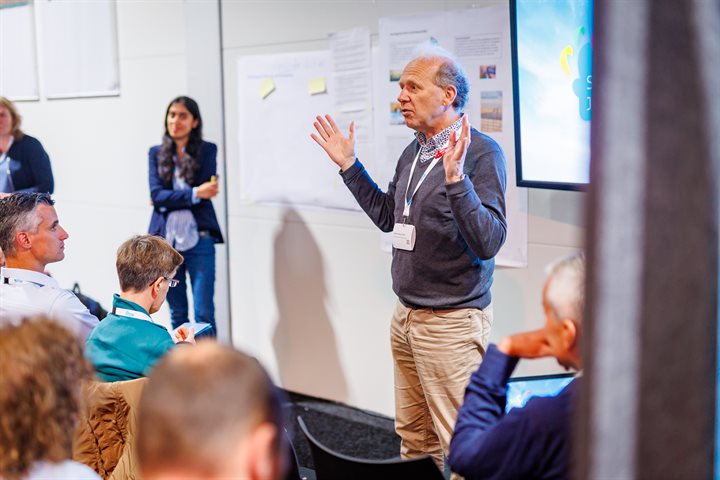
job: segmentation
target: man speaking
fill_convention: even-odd
[[[495,141],[471,128],[467,116],[462,113],[469,96],[469,83],[461,66],[449,53],[438,47],[429,47],[407,64],[399,81],[400,91],[398,99],[406,125],[415,131],[415,139],[400,156],[387,192],[381,191],[354,154],[354,123],[350,124],[348,137],[343,134],[329,115],[316,118],[314,139],[340,169],[345,183],[368,216],[383,231],[393,233],[392,281],[398,300],[391,323],[391,344],[395,367],[396,430],[401,438],[401,457],[407,458],[431,454],[442,469],[443,452],[447,453],[457,414],[470,375],[476,370],[484,354],[492,321],[491,288],[495,257],[506,239],[505,199],[506,174],[504,154]]]

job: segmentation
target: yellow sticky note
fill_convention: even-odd
[[[311,79],[308,84],[308,94],[314,95],[323,93],[327,93],[326,81],[324,77],[319,78]]]
[[[269,95],[274,91],[276,87],[273,78],[269,77],[262,81],[260,86],[260,90],[261,98],[265,99]]]

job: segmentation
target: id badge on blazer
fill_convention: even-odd
[[[416,239],[415,226],[408,224],[396,223],[393,230],[392,240],[393,247],[397,249],[411,251],[414,249]]]

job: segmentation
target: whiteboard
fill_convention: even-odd
[[[41,20],[40,25],[43,49],[42,54],[42,72],[44,93],[47,98],[62,98],[119,95],[119,76],[116,17],[116,6],[114,0],[94,0],[90,2],[79,2],[75,0],[35,0],[39,10]]]
[[[333,110],[335,102],[331,89],[319,94],[311,94],[311,81],[319,79],[329,80],[330,54],[327,50],[268,55],[246,56],[238,58],[238,125],[240,198],[245,203],[292,204],[306,206],[359,210],[357,203],[343,183],[337,168],[310,136],[314,131],[312,124],[316,115],[325,113],[336,114]],[[368,155],[358,147],[358,156]]]
[[[0,9],[0,94],[14,101],[25,100],[36,100],[40,97],[38,93],[37,62],[35,40],[34,13],[32,4],[28,3]]]

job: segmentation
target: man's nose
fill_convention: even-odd
[[[401,89],[401,90],[397,98],[398,102],[402,102],[401,103],[409,101],[407,93],[405,89]]]
[[[68,237],[69,239],[69,234],[64,228],[60,227],[61,232],[60,233],[60,239],[62,240],[66,240]]]

